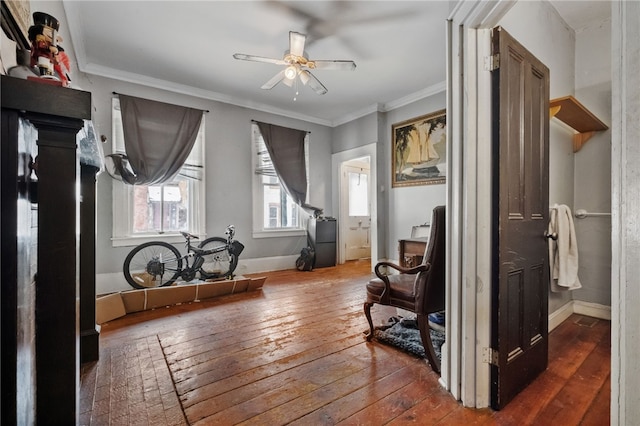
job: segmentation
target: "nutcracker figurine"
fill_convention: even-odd
[[[29,28],[29,39],[32,43],[31,56],[31,67],[37,67],[41,77],[48,78],[59,78],[64,86],[68,86],[70,80],[69,59],[64,50],[59,44],[63,39],[58,35],[59,25],[59,21],[52,16],[42,12],[33,12],[34,25]]]

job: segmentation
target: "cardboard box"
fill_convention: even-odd
[[[108,295],[102,296],[96,299],[96,323],[101,324],[126,315],[127,311],[126,310],[120,293],[114,293]]]
[[[248,286],[247,291],[253,291],[261,289],[266,279],[266,277],[257,277],[251,279]]]
[[[146,309],[152,309],[182,303],[191,302],[195,300],[196,292],[196,284],[191,285],[185,285],[162,287],[146,289],[147,297]]]
[[[99,297],[96,301],[96,320],[98,324],[132,313],[182,303],[187,303],[229,294],[258,290],[262,288],[267,277],[251,278],[245,278],[239,275],[236,280],[229,280],[223,279],[198,283],[174,285],[166,287],[155,287],[127,291]],[[141,275],[140,279],[144,281],[145,277]]]
[[[223,281],[206,282],[204,283],[198,284],[197,299],[201,300],[228,294],[232,293],[234,285],[234,281],[225,280]]]
[[[125,307],[126,313],[130,313],[137,312],[145,310],[146,306],[146,290],[130,290],[132,291],[120,292]]]

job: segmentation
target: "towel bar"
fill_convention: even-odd
[[[611,213],[603,213],[587,212],[587,211],[583,209],[579,209],[575,211],[575,217],[581,219],[586,217],[599,216],[611,216]]]

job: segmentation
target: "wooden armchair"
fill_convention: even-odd
[[[412,268],[405,268],[389,262],[379,262],[375,267],[375,273],[378,277],[371,280],[366,287],[366,300],[364,304],[364,312],[370,327],[367,337],[368,342],[373,338],[374,328],[370,311],[373,304],[389,305],[411,311],[417,315],[417,322],[426,356],[432,368],[436,373],[440,374],[440,363],[435,353],[431,339],[427,316],[431,313],[443,311],[445,307],[445,206],[438,206],[433,211],[431,226],[431,231],[422,264]],[[384,275],[380,269],[384,267],[391,268],[398,270],[399,274]]]

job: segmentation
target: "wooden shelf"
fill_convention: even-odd
[[[597,131],[607,130],[608,126],[606,125],[585,107],[572,96],[563,97],[551,100],[549,104],[550,108],[550,117],[556,117],[572,128],[577,132],[574,136],[573,141],[573,148],[574,152],[579,151],[586,141]]]

